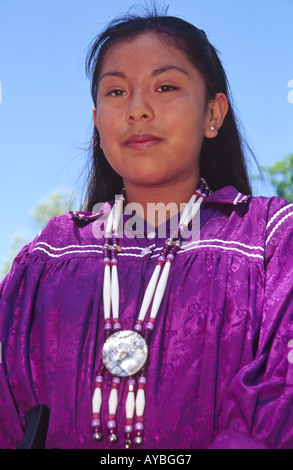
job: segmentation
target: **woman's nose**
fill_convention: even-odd
[[[145,97],[140,93],[141,94],[136,94],[131,101],[127,113],[127,120],[130,121],[145,120],[149,120],[153,119],[154,115],[153,109],[147,101]]]

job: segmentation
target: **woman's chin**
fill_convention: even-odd
[[[151,176],[147,177],[145,174],[140,177],[139,178],[136,174],[136,178],[125,180],[124,179],[125,185],[126,187],[127,183],[132,185],[130,186],[136,186],[148,188],[154,188],[168,185],[168,181],[164,180],[163,178],[159,178],[156,176]]]

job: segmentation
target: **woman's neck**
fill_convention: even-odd
[[[199,175],[196,175],[185,180],[179,183],[171,184],[164,186],[146,186],[138,185],[125,181],[126,203],[132,210],[136,210],[137,215],[144,219],[148,224],[150,226],[157,227],[162,221],[170,218],[182,211],[185,205],[188,201],[199,184]]]

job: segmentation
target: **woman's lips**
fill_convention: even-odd
[[[135,149],[146,149],[155,145],[159,144],[162,140],[162,139],[156,136],[148,134],[135,134],[126,139],[124,143],[127,147]]]

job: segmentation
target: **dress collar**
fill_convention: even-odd
[[[238,205],[243,203],[247,203],[251,199],[252,195],[246,195],[238,191],[235,187],[231,186],[227,186],[216,191],[207,196],[203,202],[203,204],[225,204]],[[97,219],[104,215],[107,215],[110,211],[112,206],[111,202],[106,202],[105,204],[97,205],[98,209],[96,212],[82,211],[70,211],[71,216],[73,220],[80,221],[89,222]]]
[[[246,195],[240,192],[233,186],[227,186],[216,191],[211,194],[204,200],[204,204],[214,203],[219,204],[228,204],[237,205],[243,203],[245,203],[251,199],[252,195]]]

